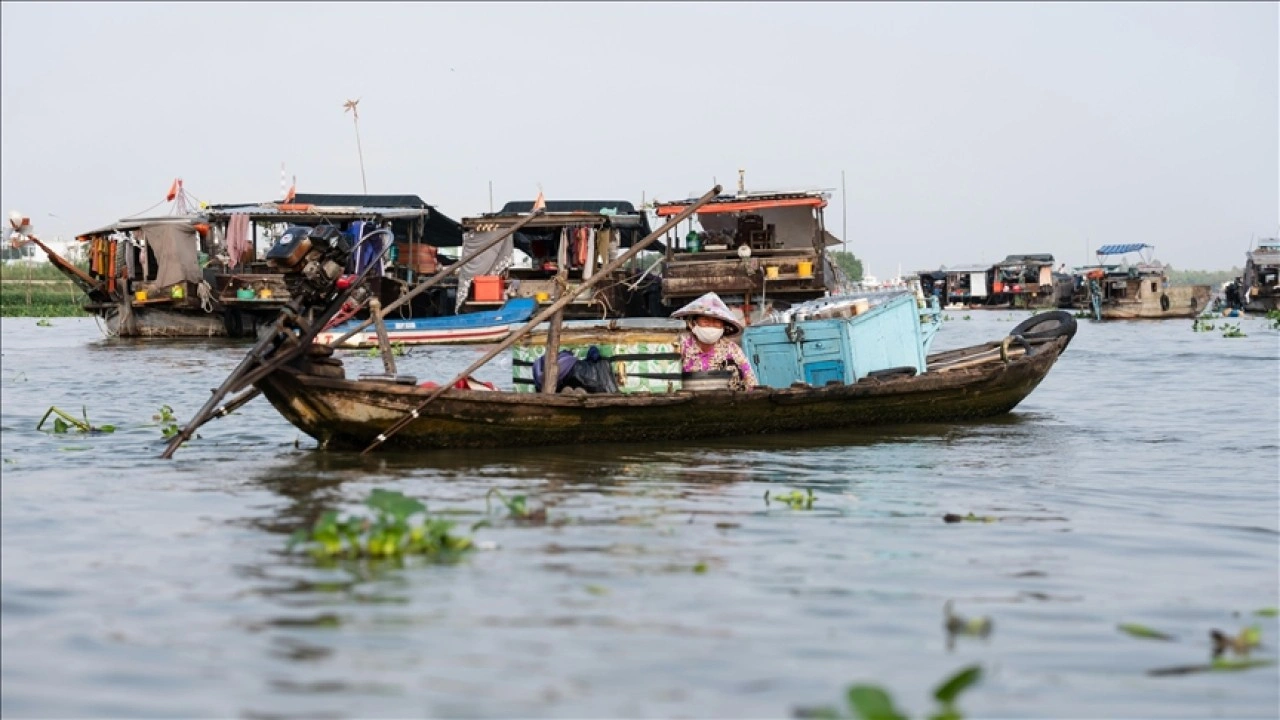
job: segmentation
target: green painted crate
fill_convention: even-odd
[[[681,387],[681,363],[675,331],[597,329],[589,331],[562,331],[560,349],[572,351],[578,358],[585,358],[591,345],[597,346],[602,356],[610,359],[620,391],[625,394],[644,393],[666,393],[678,391]],[[534,392],[533,362],[545,352],[546,333],[539,333],[514,345],[512,351],[513,388],[517,392]]]

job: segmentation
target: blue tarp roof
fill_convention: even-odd
[[[1118,244],[1101,246],[1096,252],[1097,255],[1113,255],[1139,251],[1148,248],[1152,248],[1153,246],[1141,243],[1132,243],[1130,244]]]

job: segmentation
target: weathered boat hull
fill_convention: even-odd
[[[1210,299],[1210,287],[1206,285],[1168,287],[1158,294],[1144,294],[1134,300],[1115,300],[1101,305],[1101,312],[1103,319],[1150,319],[1173,318],[1192,318],[1199,314],[1208,304]]]
[[[172,338],[225,337],[229,335],[222,314],[182,312],[167,309],[138,307],[125,303],[85,308],[103,320],[106,333],[110,336],[148,338]]]
[[[856,384],[738,391],[682,392],[646,395],[531,395],[527,393],[448,390],[422,410],[418,418],[386,441],[388,447],[403,449],[468,448],[672,440],[926,422],[939,422],[987,418],[1011,411],[1041,382],[1070,340],[1062,336],[1035,346],[1032,353],[1003,360],[999,342],[930,357],[931,364],[947,362],[957,369],[931,371],[917,376],[859,380]],[[256,384],[285,419],[328,448],[361,449],[375,440],[381,432],[414,410],[432,391],[427,388],[322,377],[290,368],[273,372]],[[966,354],[991,359],[956,364]]]
[[[1275,310],[1280,310],[1280,294],[1253,296],[1250,301],[1244,305],[1244,310],[1249,313],[1266,314]]]

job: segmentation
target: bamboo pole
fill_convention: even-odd
[[[460,373],[450,382],[435,389],[414,409],[379,435],[361,454],[367,454],[419,417],[419,412],[458,382],[468,377],[477,369],[516,343],[538,325],[559,312],[584,292],[606,278],[679,223],[690,216],[720,193],[721,187],[717,185],[662,226],[631,247],[628,251],[601,268],[599,272],[590,279],[564,295],[530,320],[523,326]]]
[[[558,358],[560,335],[563,322],[563,309],[553,315],[550,321],[546,345],[542,361],[544,376],[541,391],[545,394],[555,394],[557,390],[559,370]],[[557,257],[558,267],[557,274],[555,278],[555,299],[559,300],[567,286],[568,237],[562,236]]]
[[[381,312],[381,301],[376,297],[370,300],[369,305],[371,315],[375,320],[375,325],[379,348],[385,373],[391,376],[397,375],[396,366],[384,321]]]

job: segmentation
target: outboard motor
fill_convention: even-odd
[[[304,305],[320,301],[332,292],[338,278],[342,275],[352,251],[350,241],[346,235],[333,226],[326,225],[317,227],[290,226],[266,255],[267,262],[284,275],[285,282],[292,296],[304,298]]]

